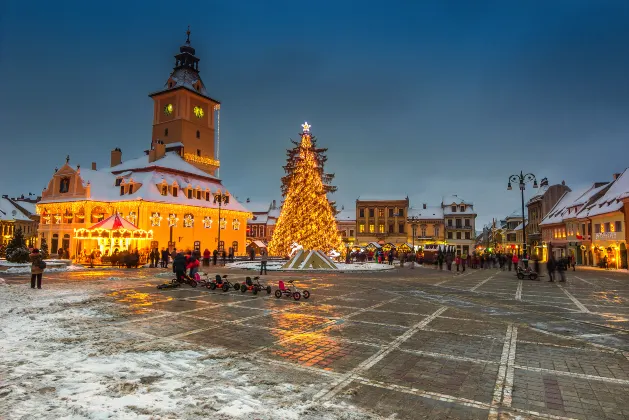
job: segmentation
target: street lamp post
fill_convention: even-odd
[[[221,230],[221,211],[222,203],[228,204],[229,202],[229,196],[226,194],[220,193],[218,193],[214,195],[214,203],[218,203],[219,208],[218,215],[218,237],[217,241],[218,241],[217,247],[219,251],[220,253],[221,251],[221,242],[220,238]],[[224,251],[224,246],[222,251],[223,253]]]
[[[412,225],[412,238],[413,236],[412,243],[412,250],[413,254],[412,261],[411,269],[414,269],[416,253],[415,248],[415,239],[417,226],[414,222]]]
[[[523,221],[522,219],[523,241],[523,245],[521,249],[521,254],[524,259],[526,258],[527,245],[526,238],[525,222],[524,205],[524,192],[526,183],[533,182],[533,188],[538,188],[538,184],[534,174],[530,173],[524,175],[522,171],[519,175],[511,175],[509,178],[507,190],[512,190],[511,182],[518,183],[521,193],[521,199],[522,213]]]

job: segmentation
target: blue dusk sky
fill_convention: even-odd
[[[0,9],[0,174],[2,194],[39,193],[68,153],[73,164],[107,166],[111,148],[122,147],[123,160],[139,156],[150,144],[153,104],[147,94],[162,88],[174,64],[174,57],[190,24],[203,80],[211,96],[221,100],[221,177],[228,189],[240,199],[258,202],[279,199],[285,152],[307,119],[321,146],[329,148],[327,170],[336,174],[336,203],[352,208],[358,196],[409,197],[415,206],[440,203],[442,195],[456,194],[475,204],[478,215],[477,228],[494,218],[504,217],[520,206],[519,191],[506,191],[507,176],[522,170],[576,187],[609,179],[629,165],[629,2],[600,0],[486,1],[249,1],[143,2],[29,1],[5,0]]]

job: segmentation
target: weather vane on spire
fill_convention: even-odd
[[[303,129],[304,134],[305,133],[309,133],[310,131],[311,124],[310,126],[307,122],[303,122],[305,123],[301,125]]]
[[[191,31],[190,33],[190,25],[188,25],[188,28],[186,32],[187,36],[186,43],[189,44],[190,44],[190,39],[189,39]]]

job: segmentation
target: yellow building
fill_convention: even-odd
[[[47,239],[51,253],[60,248],[67,249],[72,257],[95,251],[105,254],[114,250],[167,248],[211,250],[233,250],[236,255],[245,255],[246,225],[252,214],[233,198],[215,175],[219,167],[217,134],[214,130],[213,112],[218,109],[218,101],[210,99],[199,76],[198,60],[195,56],[188,38],[176,57],[176,66],[168,80],[164,89],[151,95],[154,101],[153,137],[150,150],[143,156],[122,162],[122,150],[116,148],[111,153],[111,167],[97,170],[95,163],[88,169],[70,165],[68,157],[63,166],[55,172],[37,205],[37,212],[41,215],[38,237]],[[116,213],[139,228],[140,233],[112,238],[76,239],[82,231]]]
[[[407,242],[412,245],[413,243],[417,249],[423,249],[424,245],[435,244],[444,244],[445,233],[444,218],[444,212],[442,206],[429,206],[423,203],[420,208],[414,208],[412,207],[408,209],[407,222],[408,226],[407,230],[409,235]]]

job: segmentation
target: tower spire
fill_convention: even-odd
[[[189,45],[190,43],[190,33],[191,33],[190,29],[190,25],[188,25],[188,28],[186,32],[187,36],[186,43],[187,44]]]

